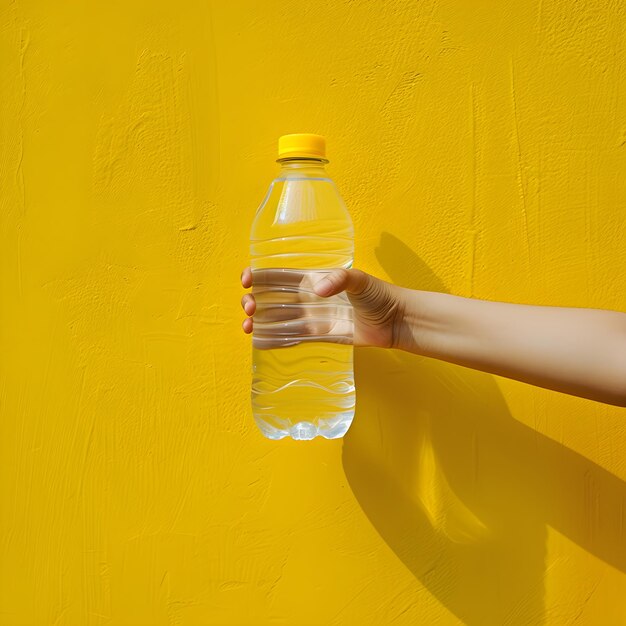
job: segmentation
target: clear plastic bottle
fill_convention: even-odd
[[[352,422],[355,405],[355,391],[353,371],[353,325],[352,308],[345,293],[328,298],[322,298],[313,293],[312,286],[332,269],[352,267],[354,240],[352,221],[337,188],[325,171],[325,138],[318,135],[298,134],[282,136],[279,141],[279,175],[272,183],[254,218],[251,233],[251,265],[253,277],[253,292],[257,305],[253,320],[253,360],[252,403],[253,415],[262,433],[272,440],[288,436],[302,441],[321,436],[330,439],[343,437]]]

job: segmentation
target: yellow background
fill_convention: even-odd
[[[291,131],[326,134],[332,173],[355,219],[357,266],[405,286],[506,301],[626,309],[626,13],[622,2],[587,1],[245,2],[184,1],[32,2],[2,0],[0,12],[1,314],[0,623],[7,625],[264,625],[626,624],[626,411],[416,357],[369,349],[356,352],[357,418],[345,441],[271,442],[259,435],[249,409],[250,341],[241,331],[239,271],[247,264],[250,221],[275,171],[276,138]]]

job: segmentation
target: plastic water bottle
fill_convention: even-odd
[[[292,134],[279,138],[278,162],[281,168],[256,213],[251,229],[251,265],[253,277],[252,291],[258,304],[253,319],[253,340],[252,410],[255,420],[263,434],[270,439],[279,439],[289,436],[298,440],[308,440],[320,436],[330,439],[343,437],[352,422],[355,405],[355,389],[353,371],[353,325],[352,308],[345,293],[323,299],[313,292],[313,285],[332,269],[352,267],[354,240],[352,221],[336,186],[326,173],[325,137],[309,134]]]

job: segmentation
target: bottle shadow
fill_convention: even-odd
[[[544,582],[547,526],[552,528],[612,566],[626,573],[626,547],[622,523],[626,502],[626,483],[581,455],[512,418],[492,376],[442,362],[394,351],[364,349],[354,352],[357,391],[357,416],[343,443],[343,466],[352,491],[379,534],[417,579],[450,611],[468,625],[544,622]],[[384,233],[375,254],[393,281],[410,288],[446,292],[444,285],[413,251],[393,235]]]

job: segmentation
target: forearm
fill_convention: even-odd
[[[431,292],[402,289],[403,313],[397,347],[414,353],[439,359],[547,388],[626,407],[626,314],[602,310],[533,306],[484,301]]]

